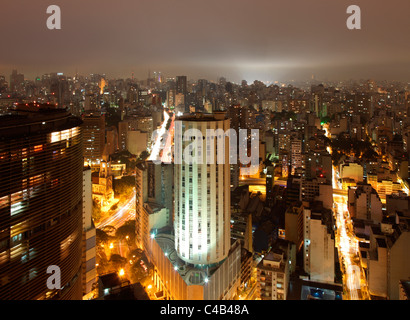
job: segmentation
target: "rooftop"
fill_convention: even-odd
[[[194,113],[187,113],[180,116],[176,118],[176,120],[185,121],[221,121],[226,120],[226,113],[222,111],[215,111],[211,114],[212,113],[198,113],[200,112]]]
[[[47,104],[33,104],[16,105],[13,109],[10,109],[8,114],[0,115],[0,138],[6,138],[30,135],[41,133],[47,133],[64,130],[81,125],[82,120],[72,115],[65,109],[59,109]]]
[[[150,300],[148,295],[145,290],[140,283],[136,283],[130,285],[115,289],[108,295],[104,297],[104,300]]]
[[[103,288],[112,288],[117,286],[121,286],[122,282],[119,277],[118,273],[114,272],[103,275],[102,274],[99,278],[103,286]]]

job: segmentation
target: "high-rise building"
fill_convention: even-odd
[[[99,166],[99,164],[102,160],[103,153],[105,144],[105,115],[95,112],[97,113],[88,113],[83,115],[83,125],[82,125],[84,144],[83,143],[84,152],[84,161],[90,164]]]
[[[172,228],[173,190],[172,186],[173,178],[173,166],[170,164],[155,164],[151,161],[146,161],[137,164],[136,169],[136,243],[141,249],[149,250],[150,230],[157,230],[168,227]]]
[[[309,203],[311,204],[303,209],[304,223],[303,222],[304,235],[304,252],[303,256],[305,273],[309,274],[310,280],[319,282],[332,283],[335,281],[335,237],[333,227],[332,214],[330,209],[326,209],[319,205]]]
[[[227,257],[230,247],[230,180],[229,147],[225,148],[223,157],[226,161],[222,164],[217,164],[217,138],[213,144],[209,143],[200,155],[200,149],[195,150],[198,154],[193,156],[202,158],[202,163],[187,164],[186,158],[179,164],[175,164],[174,180],[175,194],[175,219],[174,223],[175,233],[175,244],[177,252],[181,259],[192,264],[210,265],[219,263]],[[192,141],[182,141],[182,135],[190,129],[197,130],[202,134],[201,141],[210,141],[211,137],[207,134],[206,129],[221,130],[225,133],[229,128],[229,121],[224,116],[199,114],[194,116],[183,116],[176,120],[176,127],[181,126],[181,132],[175,132],[175,144],[181,143],[182,150],[186,150]],[[214,163],[206,163],[213,155]],[[228,146],[229,138],[225,137],[225,145]],[[207,139],[202,140],[202,136]]]
[[[13,70],[11,75],[10,76],[10,89],[12,92],[17,91],[19,91],[22,87],[24,80],[24,75],[17,72],[17,70]]]
[[[302,168],[304,168],[304,166],[302,154],[302,140],[297,136],[296,132],[292,132],[292,134],[290,140],[290,152],[291,174],[294,175],[297,169]]]
[[[176,94],[181,94],[186,95],[187,93],[187,77],[185,76],[177,76],[176,79]]]
[[[23,300],[30,299],[82,299],[82,282],[83,188],[83,165],[81,120],[60,109],[44,109],[43,106],[30,105],[16,108],[16,114],[1,116],[0,129],[0,299]],[[59,267],[61,289],[48,286],[47,281],[52,274],[47,272],[50,266]]]
[[[155,196],[161,194],[160,187],[155,184],[150,188],[140,187],[139,183],[143,186],[148,178],[144,170],[137,170],[137,236],[146,244],[147,256],[154,265],[153,279],[157,290],[162,291],[166,299],[187,300],[206,300],[231,299],[237,294],[241,279],[241,245],[240,240],[231,239],[230,224],[230,168],[228,158],[230,148],[225,148],[225,152],[218,151],[217,144],[210,144],[201,151],[195,150],[195,157],[204,159],[204,155],[216,160],[202,163],[189,161],[185,156],[189,157],[190,148],[182,137],[186,130],[195,129],[202,137],[195,135],[199,142],[212,141],[211,137],[207,134],[206,129],[220,129],[226,132],[229,128],[229,121],[222,112],[212,114],[198,114],[182,116],[175,121],[174,176],[174,231],[155,228],[153,218],[158,208],[153,207],[148,197],[150,191]],[[179,156],[184,148],[184,162],[180,161]],[[222,137],[222,132],[216,133],[212,138]],[[218,155],[224,160],[217,164]]]
[[[119,151],[123,151],[127,150],[127,140],[129,123],[127,120],[123,120],[118,123],[118,145]]]

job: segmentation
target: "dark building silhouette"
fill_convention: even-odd
[[[186,95],[187,93],[187,77],[185,76],[177,76],[176,79],[176,94],[182,93],[180,94]]]

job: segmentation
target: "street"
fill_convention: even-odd
[[[127,202],[117,209],[115,213],[109,217],[100,222],[101,223],[96,224],[96,228],[100,229],[106,226],[112,226],[117,229],[119,227],[124,224],[127,220],[135,219],[135,196],[136,196],[135,192],[134,192],[130,199]]]

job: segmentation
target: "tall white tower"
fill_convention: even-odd
[[[182,161],[174,161],[174,181],[175,203],[174,225],[175,231],[175,248],[180,258],[190,264],[207,266],[219,263],[227,257],[231,246],[230,241],[230,175],[229,152],[229,138],[224,135],[230,127],[230,123],[223,112],[222,113],[204,114],[185,115],[177,119],[175,123],[175,145],[183,152]],[[203,159],[189,164],[187,160],[187,155],[191,155],[196,159]],[[224,150],[218,148],[218,138],[225,142]],[[190,132],[198,132],[197,136],[189,138],[187,132],[191,128]],[[193,141],[197,144],[193,148]],[[214,134],[209,134],[211,129]]]

